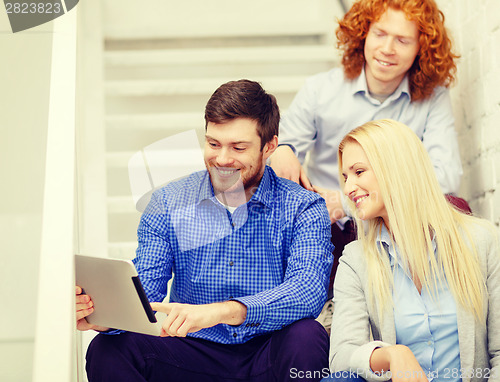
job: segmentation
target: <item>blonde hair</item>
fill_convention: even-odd
[[[413,131],[405,125],[393,120],[386,119],[369,122],[353,130],[345,136],[339,146],[338,153],[339,172],[342,174],[342,154],[345,146],[350,143],[358,143],[366,154],[379,185],[381,197],[386,209],[392,237],[398,248],[403,261],[414,280],[420,280],[423,287],[434,295],[444,275],[456,302],[466,310],[472,312],[477,319],[484,319],[483,300],[485,293],[485,284],[482,276],[472,235],[469,228],[472,221],[477,222],[482,220],[461,213],[448,203],[440,188],[430,159],[422,143]],[[362,241],[367,262],[368,278],[371,293],[370,302],[378,301],[380,313],[387,308],[388,304],[392,304],[392,275],[388,257],[376,241],[384,223],[381,217],[370,219],[364,224],[356,214],[353,204],[349,201],[350,206],[356,220],[358,231],[358,238]],[[434,253],[433,237],[437,247],[437,256],[428,256]],[[345,186],[341,176],[341,187]]]

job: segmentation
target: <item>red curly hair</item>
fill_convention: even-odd
[[[416,22],[420,34],[419,39],[420,49],[409,72],[410,93],[413,101],[423,100],[431,96],[435,87],[440,86],[448,87],[455,81],[456,68],[455,59],[460,58],[452,50],[452,44],[444,25],[444,15],[438,8],[434,0],[357,0],[339,23],[336,33],[338,40],[338,48],[343,51],[342,63],[345,75],[349,79],[355,79],[360,75],[365,62],[364,51],[365,40],[371,23],[377,21],[388,8],[403,11],[408,19]]]

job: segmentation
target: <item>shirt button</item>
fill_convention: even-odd
[[[232,262],[231,260],[229,263],[230,266],[233,266],[234,264],[233,260]]]
[[[432,341],[428,341],[427,345],[428,344],[430,347],[432,345]]]
[[[237,333],[233,333],[233,337],[236,338],[237,337]]]
[[[427,315],[429,314],[424,314],[424,319],[427,320],[429,316]]]

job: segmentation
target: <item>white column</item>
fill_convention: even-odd
[[[67,14],[54,20],[54,24],[49,111],[44,199],[38,294],[38,301],[35,341],[33,381],[69,382],[74,379],[74,330],[75,326],[74,275],[73,266],[75,206],[75,138],[76,42],[76,8]]]

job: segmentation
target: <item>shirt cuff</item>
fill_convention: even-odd
[[[245,321],[239,326],[240,329],[247,330],[261,329],[264,322],[265,316],[266,306],[261,299],[254,296],[245,296],[243,297],[235,298],[234,301],[237,301],[243,304],[247,307],[247,312]]]
[[[376,348],[391,346],[391,344],[380,341],[373,341],[361,346],[352,354],[351,359],[351,365],[353,365],[352,369],[356,370],[357,374],[368,381],[374,381],[378,382],[390,380],[391,378],[390,372],[376,373],[371,370],[370,363],[370,359],[371,355]]]

